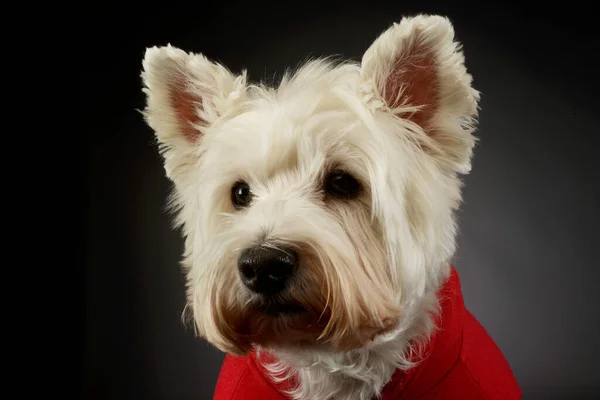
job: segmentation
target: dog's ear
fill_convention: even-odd
[[[365,53],[362,59],[361,73],[364,87],[373,92],[373,97],[380,100],[384,105],[384,109],[419,126],[427,136],[424,141],[424,148],[437,156],[441,162],[458,172],[467,173],[470,169],[470,160],[475,138],[472,134],[475,127],[478,109],[479,93],[471,87],[472,78],[465,68],[461,45],[455,41],[453,25],[446,17],[419,15],[414,17],[405,18],[380,35]]]
[[[236,107],[244,98],[246,87],[246,76],[245,72],[238,76],[234,75],[222,65],[209,61],[204,55],[189,53],[168,45],[163,47],[147,48],[144,58],[142,76],[146,98],[145,118],[148,124],[155,132],[160,143],[167,151],[173,149],[184,152],[193,149],[207,129],[220,119],[236,113]]]

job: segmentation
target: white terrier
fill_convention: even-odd
[[[419,15],[390,26],[366,51],[360,64],[323,59],[308,62],[292,74],[287,74],[276,89],[247,83],[245,72],[237,75],[199,54],[190,54],[170,46],[147,49],[142,75],[147,96],[146,121],[155,132],[164,158],[166,173],[175,186],[172,204],[185,239],[184,266],[188,283],[188,312],[201,336],[227,354],[215,392],[215,399],[299,399],[308,400],[349,399],[519,399],[522,393],[499,348],[465,308],[456,271],[451,266],[457,228],[455,213],[461,201],[461,174],[469,173],[479,99],[448,18]]]

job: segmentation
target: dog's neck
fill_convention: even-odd
[[[464,305],[456,272],[453,269],[451,275],[439,291],[434,291],[421,302],[413,312],[415,317],[409,325],[400,327],[393,332],[375,339],[370,345],[362,349],[344,353],[334,353],[326,351],[298,351],[268,350],[274,357],[259,351],[257,356],[264,367],[264,371],[281,392],[287,392],[293,399],[336,400],[351,399],[370,400],[381,394],[393,398],[408,386],[414,386],[415,375],[419,375],[419,381],[440,379],[455,361],[458,354],[461,321]],[[433,312],[438,304],[440,313]],[[428,386],[422,382],[416,385]],[[432,369],[433,359],[436,364]],[[422,370],[426,371],[424,379]]]

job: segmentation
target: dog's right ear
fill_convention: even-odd
[[[196,148],[200,139],[218,120],[235,114],[237,107],[245,96],[246,86],[246,76],[245,72],[238,76],[234,75],[222,65],[209,61],[205,56],[186,52],[169,45],[162,47],[147,48],[144,58],[142,76],[146,97],[146,107],[143,113],[148,124],[155,132],[159,142],[165,152],[173,151],[186,153]]]

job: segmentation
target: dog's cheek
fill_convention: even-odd
[[[373,335],[373,331],[369,328],[361,328],[351,333],[348,333],[332,340],[332,345],[338,350],[343,352],[348,351],[359,349],[366,345],[369,341],[371,336]]]
[[[398,318],[385,318],[381,324],[366,326],[362,326],[353,332],[348,332],[348,334],[342,336],[336,341],[332,343],[336,348],[342,351],[347,351],[362,348],[379,336],[391,331],[398,325]]]
[[[226,329],[217,333],[216,331],[201,335],[204,339],[221,351],[225,353],[240,356],[246,355],[252,348],[251,343],[243,336],[231,329]]]
[[[221,339],[221,346],[217,346],[221,350],[232,355],[241,356],[245,355],[252,350],[252,342],[249,335],[244,332],[233,329],[231,329],[226,332],[225,336]]]

